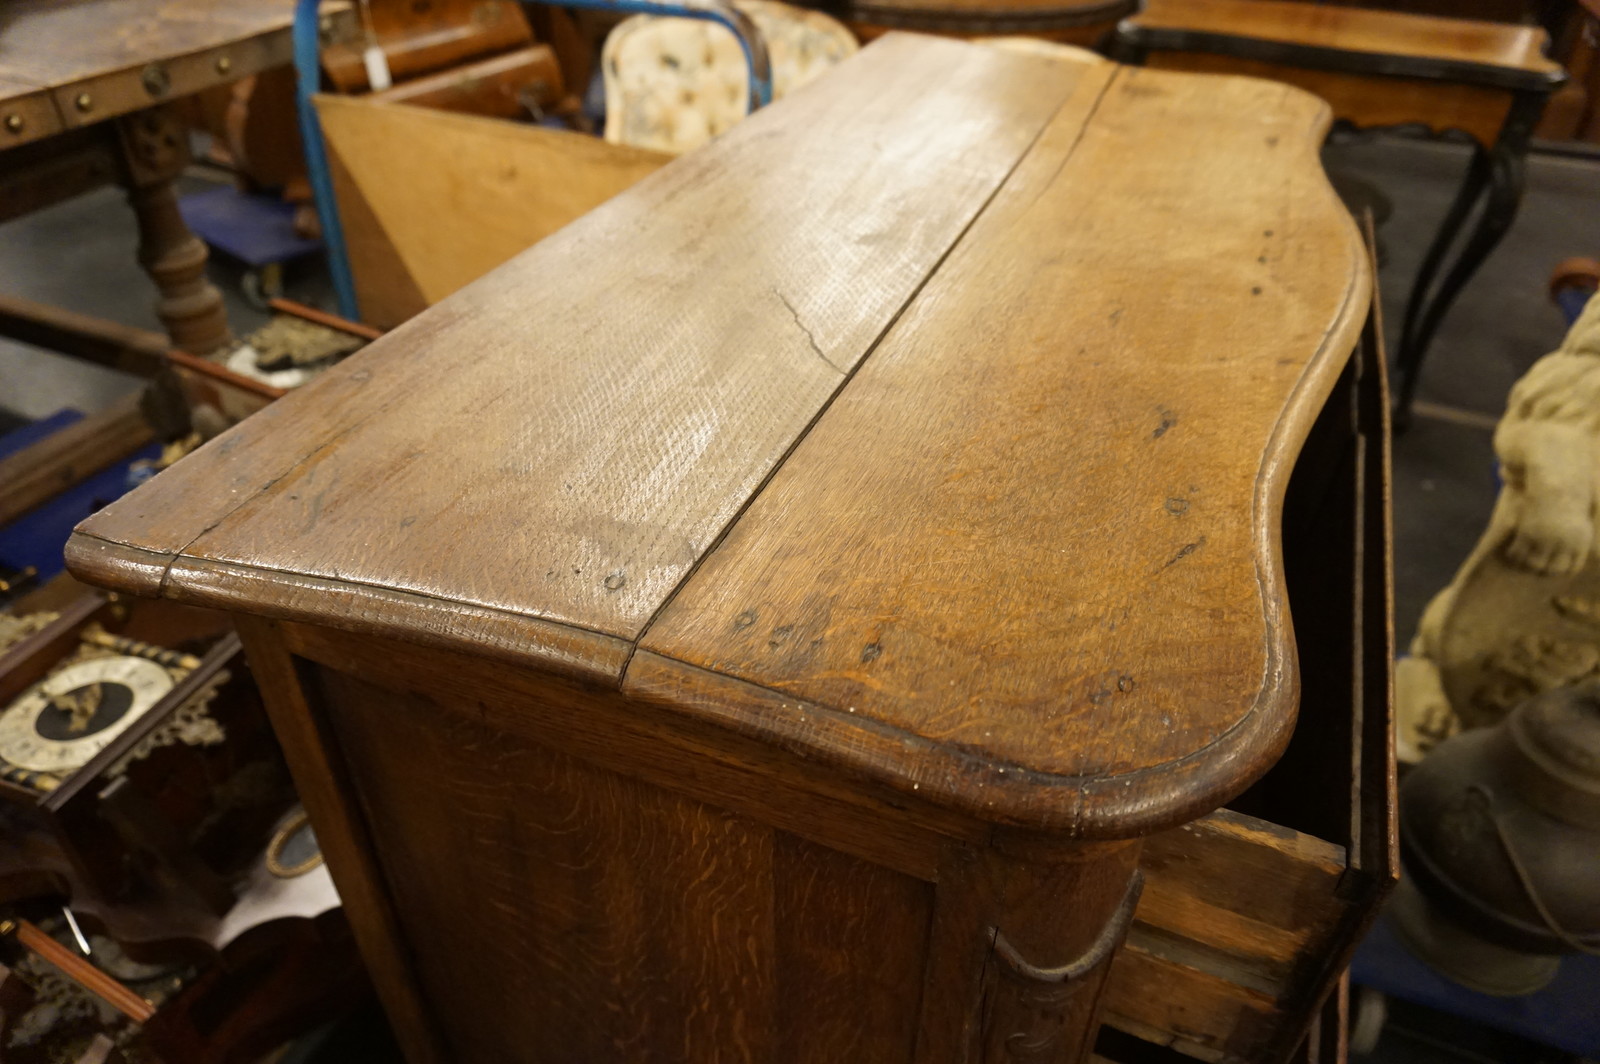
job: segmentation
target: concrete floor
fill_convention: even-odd
[[[1428,598],[1448,581],[1482,529],[1496,490],[1488,421],[1499,413],[1510,385],[1534,360],[1559,342],[1565,326],[1545,293],[1546,278],[1555,262],[1570,255],[1600,255],[1600,162],[1539,155],[1530,161],[1527,197],[1512,232],[1461,296],[1434,343],[1419,398],[1465,411],[1465,418],[1420,417],[1395,446],[1395,515],[1397,570],[1397,634],[1406,643]],[[158,329],[151,286],[134,262],[135,225],[118,191],[104,190],[0,226],[0,290],[135,325]],[[1460,146],[1387,134],[1341,136],[1329,145],[1324,158],[1340,185],[1367,183],[1393,207],[1379,232],[1385,260],[1380,271],[1390,349],[1395,342],[1412,273],[1456,187],[1467,155]],[[0,413],[36,419],[66,406],[92,410],[138,384],[134,378],[0,339]],[[266,319],[240,296],[238,266],[214,260],[212,276],[224,294],[237,331],[248,332]],[[325,278],[304,274],[290,279],[291,295],[327,306]]]

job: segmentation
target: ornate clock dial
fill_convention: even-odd
[[[175,684],[170,674],[160,664],[141,658],[119,655],[84,660],[54,673],[22,695],[0,717],[0,756],[12,764],[35,771],[61,773],[82,766],[161,699]]]

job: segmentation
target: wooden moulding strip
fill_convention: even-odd
[[[280,298],[269,299],[269,306],[275,311],[328,327],[332,329],[369,340],[375,340],[383,335],[383,330],[355,321],[297,302]]]
[[[143,376],[154,376],[171,344],[165,335],[9,295],[0,295],[0,334],[16,340]]]
[[[156,1012],[149,1002],[110,976],[101,971],[86,959],[77,956],[35,925],[26,920],[19,920],[15,928],[18,941],[89,992],[112,1006],[136,1023],[146,1023]]]

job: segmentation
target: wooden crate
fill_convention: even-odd
[[[1210,1062],[1283,1061],[1299,1044],[1398,874],[1391,710],[1392,622],[1390,564],[1387,398],[1379,325],[1375,317],[1301,454],[1284,508],[1286,574],[1302,669],[1302,705],[1294,739],[1280,764],[1229,807],[1148,841],[1141,861],[1146,881],[1127,947],[1115,962],[1107,995],[1106,1021],[1113,1027]]]

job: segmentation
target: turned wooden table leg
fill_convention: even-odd
[[[980,1061],[984,1064],[1074,1064],[1089,1058],[1099,1025],[1102,993],[1112,959],[1123,942],[1138,899],[1141,881],[1137,868],[1139,841],[1082,845],[1065,854],[1036,855],[1000,849],[994,882],[997,889],[993,944],[985,974]]]
[[[118,139],[123,165],[122,181],[137,218],[140,236],[139,261],[161,292],[155,308],[175,346],[194,354],[208,354],[228,344],[232,338],[220,292],[206,278],[207,247],[186,225],[179,210],[173,182],[189,160],[187,133],[177,113],[170,107],[154,107],[117,120]]]

